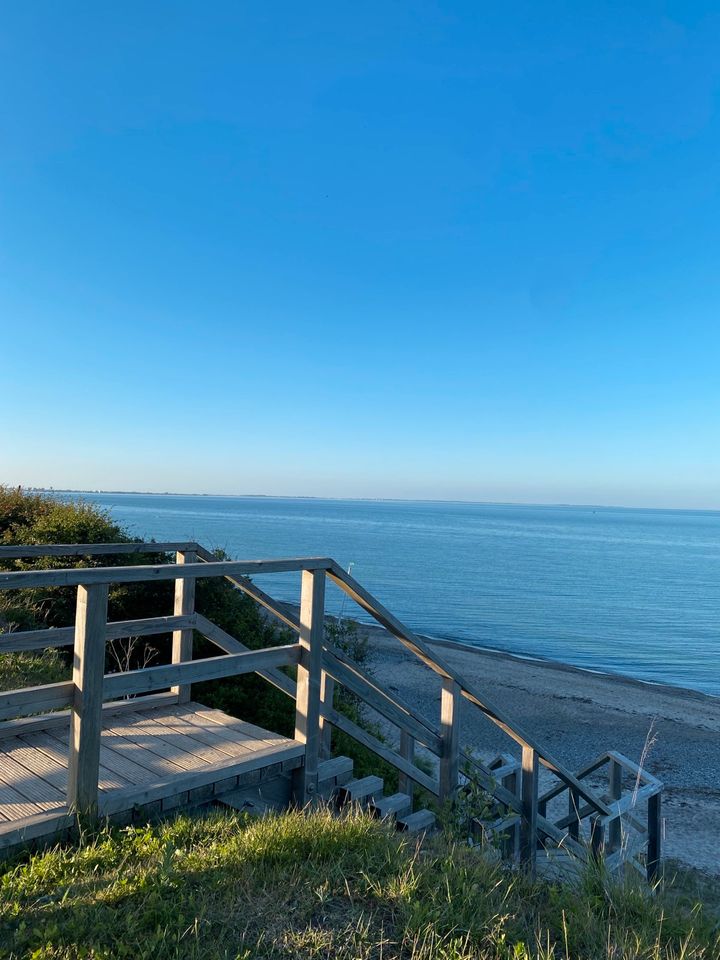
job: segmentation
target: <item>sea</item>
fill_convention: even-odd
[[[649,682],[672,684],[720,697],[720,512],[571,506],[543,506],[475,503],[116,493],[55,493],[64,498],[81,498],[103,508],[132,534],[161,541],[194,540],[210,548],[221,548],[235,560],[330,555],[408,626],[425,635],[529,657],[553,660],[596,671],[621,674]],[[258,585],[280,600],[299,601],[299,574],[258,576]],[[328,593],[328,611],[340,616],[369,619],[334,587]]]

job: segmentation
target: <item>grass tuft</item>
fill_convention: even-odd
[[[310,814],[293,812],[257,819],[225,812],[179,818],[153,826],[99,831],[80,842],[22,858],[0,875],[0,957],[10,960],[71,960],[104,958],[218,960],[294,958],[338,958],[342,960],[628,960],[709,960],[720,956],[715,916],[673,891],[612,881],[594,867],[573,887],[532,881],[482,857],[476,849],[450,845],[440,837],[420,847],[355,809],[339,819],[324,808]]]

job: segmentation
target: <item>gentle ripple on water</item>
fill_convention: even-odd
[[[674,683],[720,696],[718,626],[720,618],[720,512],[389,501],[345,501],[283,498],[121,494],[82,494],[85,499],[111,510],[114,519],[139,536],[165,540],[193,539],[242,559],[305,555],[332,556],[345,567],[352,562],[354,575],[401,619],[420,632],[649,680]],[[280,599],[298,600],[298,576],[261,577],[257,582]],[[338,591],[329,591],[329,608],[337,614],[343,603]]]

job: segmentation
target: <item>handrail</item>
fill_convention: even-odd
[[[107,556],[124,554],[182,552],[195,549],[198,545],[192,542],[130,542],[116,543],[66,544],[0,545],[0,561],[4,560],[45,557],[86,556],[100,555]]]
[[[98,738],[102,699],[172,687],[177,700],[189,697],[190,683],[254,671],[296,701],[296,739],[307,746],[299,798],[311,795],[318,760],[323,720],[347,733],[398,769],[404,784],[413,781],[443,799],[458,787],[458,761],[462,755],[473,767],[472,775],[496,800],[520,816],[520,857],[532,866],[540,838],[546,837],[585,858],[588,849],[577,839],[580,820],[592,818],[592,851],[603,849],[606,831],[615,862],[621,820],[641,831],[643,827],[632,814],[638,801],[648,799],[648,875],[657,868],[660,854],[660,781],[621,755],[611,750],[575,775],[488,698],[331,559],[326,557],[236,561],[220,560],[196,542],[0,546],[0,560],[47,556],[93,556],[176,551],[176,563],[0,572],[0,591],[43,586],[75,586],[79,589],[76,626],[0,634],[0,652],[75,644],[74,681],[0,694],[0,719],[71,705],[71,757],[68,799],[80,809],[97,807],[97,785],[93,780],[93,738]],[[353,660],[324,639],[325,579],[332,581],[442,680],[440,726],[435,725],[382,687]],[[194,581],[223,576],[299,636],[299,643],[253,651],[194,610]],[[493,770],[460,750],[458,739],[459,699],[465,698],[522,747],[522,773],[517,781],[517,762]],[[108,584],[146,581],[175,581],[175,616],[106,623]],[[173,631],[173,663],[103,676],[97,648],[103,640]],[[399,753],[334,708],[331,689],[337,680],[402,731]],[[300,617],[252,583],[250,575],[302,571]],[[192,632],[196,630],[225,650],[225,656],[192,661]],[[441,759],[439,781],[418,768],[413,758],[416,740]],[[609,801],[582,781],[607,763],[611,764]],[[570,794],[570,813],[554,822],[546,816],[547,804],[566,791]],[[538,763],[543,763],[562,783],[538,795]],[[622,798],[622,769],[637,778],[633,796]],[[278,668],[293,664],[299,669],[297,683]],[[92,691],[90,717],[84,720],[84,690]]]
[[[0,590],[25,589],[46,586],[69,586],[191,579],[219,576],[261,574],[310,570],[329,570],[334,561],[329,558],[290,558],[249,561],[217,561],[211,565],[205,562],[181,564],[72,568],[38,571],[0,572]],[[209,567],[214,568],[210,574]]]
[[[10,631],[0,635],[0,653],[25,651],[70,645],[74,642],[75,626],[56,628],[52,627],[26,631]],[[133,636],[146,636],[165,633],[181,629],[194,629],[196,625],[196,614],[182,616],[169,616],[122,621],[108,622],[106,626],[106,640],[110,641]]]
[[[461,676],[440,656],[432,652],[422,640],[403,624],[333,560],[327,575],[366,611],[394,635],[400,642],[440,676],[456,680],[461,686],[463,695],[481,709],[484,714],[518,743],[535,751],[540,761],[566,784],[571,786],[601,814],[606,815],[610,812],[606,804],[589,790],[569,772],[529,734],[508,718],[501,709],[493,705],[476,691],[471,683]]]

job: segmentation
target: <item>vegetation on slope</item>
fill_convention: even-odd
[[[17,489],[0,487],[0,544],[129,543],[134,539],[104,511],[87,503],[67,502]],[[198,610],[249,647],[256,648],[287,642],[284,634],[262,617],[255,603],[222,578],[198,580],[196,604]],[[282,734],[291,733],[294,723],[294,709],[289,699],[258,677],[253,675],[196,687],[204,702],[254,722],[260,722]],[[0,593],[0,632],[48,627],[67,626],[75,621],[76,588],[54,587]],[[35,654],[0,654],[0,689],[54,682],[70,677],[70,651],[46,650]],[[109,619],[121,620],[173,614],[173,582],[113,585],[109,597]],[[11,570],[128,565],[167,562],[174,559],[166,554],[141,553],[85,557],[61,557],[1,562],[0,567]],[[107,670],[168,660],[170,635],[108,645]],[[196,634],[195,656],[208,656],[218,652],[216,648]]]
[[[199,818],[183,817],[157,826],[104,832],[77,847],[63,847],[23,859],[0,875],[0,956],[6,960],[75,960],[79,958],[270,960],[277,958],[357,960],[530,960],[570,960],[709,960],[720,955],[720,947],[711,917],[657,891],[610,883],[598,868],[589,872],[576,888],[532,881],[495,865],[470,848],[449,846],[437,838],[420,849],[379,822],[356,811],[340,819],[321,809],[311,814],[293,812],[252,821],[243,816],[214,813]]]

